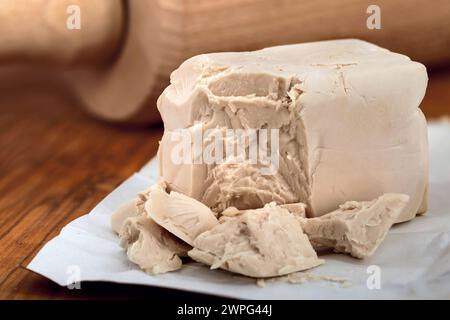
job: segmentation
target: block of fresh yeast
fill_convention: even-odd
[[[427,209],[428,158],[426,121],[419,107],[424,96],[428,80],[426,67],[406,57],[361,40],[345,39],[273,47],[251,52],[234,52],[203,54],[187,59],[171,76],[171,83],[159,97],[158,106],[165,128],[159,151],[160,174],[172,190],[188,195],[202,202],[217,213],[231,206],[241,209],[260,208],[272,201],[281,204],[302,202],[306,204],[308,217],[320,216],[334,210],[347,201],[368,201],[386,193],[401,193],[409,196],[409,202],[395,222],[407,221]],[[226,152],[228,144],[245,151],[243,158]],[[239,128],[249,135],[238,136]],[[222,134],[222,148],[217,141]],[[265,166],[270,166],[271,170],[261,170]],[[180,147],[192,146],[189,151]]]

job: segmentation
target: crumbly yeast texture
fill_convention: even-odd
[[[151,219],[145,216],[134,216],[126,219],[121,228],[119,234],[121,246],[126,249],[127,255],[130,261],[136,264],[147,273],[154,275],[176,270],[181,268],[182,264],[180,256],[186,256],[187,252],[190,248],[187,244],[178,239],[156,223]]]
[[[244,211],[227,217],[217,226],[199,235],[194,241],[194,248],[187,254],[195,260],[210,265],[212,269],[219,268],[252,277],[274,277],[312,268],[322,264],[324,260],[318,259],[317,255],[303,231],[298,217],[287,210],[271,202],[263,208]]]
[[[218,220],[212,211],[202,203],[192,198],[180,193],[173,191],[169,193],[160,189],[156,189],[150,193],[149,198],[145,204],[145,210],[147,215],[161,226],[182,240],[191,245],[196,237],[205,231],[209,230],[219,224]]]
[[[320,217],[307,219],[301,218],[301,223],[304,231],[308,236],[314,246],[333,248],[336,252],[348,253],[354,257],[362,259],[371,256],[382,242],[391,226],[402,212],[406,206],[409,200],[409,196],[402,194],[385,194],[374,200],[361,202],[353,201],[349,201],[339,206],[339,209]]]

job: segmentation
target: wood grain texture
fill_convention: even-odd
[[[148,161],[155,154],[163,130],[161,126],[141,128],[113,126],[93,120],[81,111],[76,101],[67,100],[66,95],[61,94],[48,87],[33,86],[21,86],[20,90],[6,87],[0,89],[0,299],[71,299],[112,298],[116,299],[152,297],[183,298],[197,296],[193,294],[155,288],[101,283],[83,283],[81,290],[70,290],[60,287],[48,280],[25,269],[32,258],[45,243],[58,234],[61,228],[74,219],[88,212],[104,197],[135,171]],[[450,115],[450,70],[431,75],[429,88],[422,108],[428,117]]]

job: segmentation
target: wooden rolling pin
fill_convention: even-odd
[[[70,66],[84,64],[91,66],[102,62],[109,57],[113,57],[114,53],[118,50],[122,37],[124,23],[123,19],[124,15],[122,1],[117,0],[0,0],[0,63],[20,61],[33,61],[43,64]],[[80,8],[80,29],[75,30],[67,28],[67,21],[70,17],[74,4]]]
[[[450,2],[446,0],[435,0],[432,5],[424,0],[382,0],[375,3],[381,8],[381,29],[368,29],[366,23],[368,17],[367,8],[373,1],[353,0],[129,0],[1,0],[0,5],[0,63],[5,64],[12,60],[51,65],[66,78],[92,114],[111,121],[152,122],[160,120],[154,103],[168,82],[170,73],[186,58],[203,52],[250,50],[281,44],[351,37],[367,40],[401,53],[430,66],[448,63],[450,59]],[[81,30],[68,30],[66,24],[68,6],[75,4],[81,8]]]

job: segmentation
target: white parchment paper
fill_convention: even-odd
[[[145,189],[157,179],[157,163],[154,158],[139,172],[134,174],[96,206],[90,213],[73,221],[63,228],[61,234],[47,243],[28,266],[28,269],[40,274],[62,285],[66,285],[78,275],[81,281],[102,281],[163,287],[237,298],[252,299],[341,299],[450,298],[450,123],[445,121],[429,123],[430,168],[429,209],[427,213],[409,222],[394,226],[374,255],[366,260],[361,261],[342,254],[328,254],[320,256],[327,262],[323,265],[308,272],[313,274],[345,278],[352,284],[348,287],[327,281],[310,281],[299,285],[278,281],[267,283],[264,288],[256,286],[255,280],[238,276],[219,270],[210,270],[206,267],[193,262],[187,264],[179,271],[156,276],[149,276],[128,260],[124,251],[118,246],[118,237],[110,230],[110,215],[120,204],[133,198],[137,192]],[[379,276],[381,288],[374,287],[377,282],[375,276]]]

